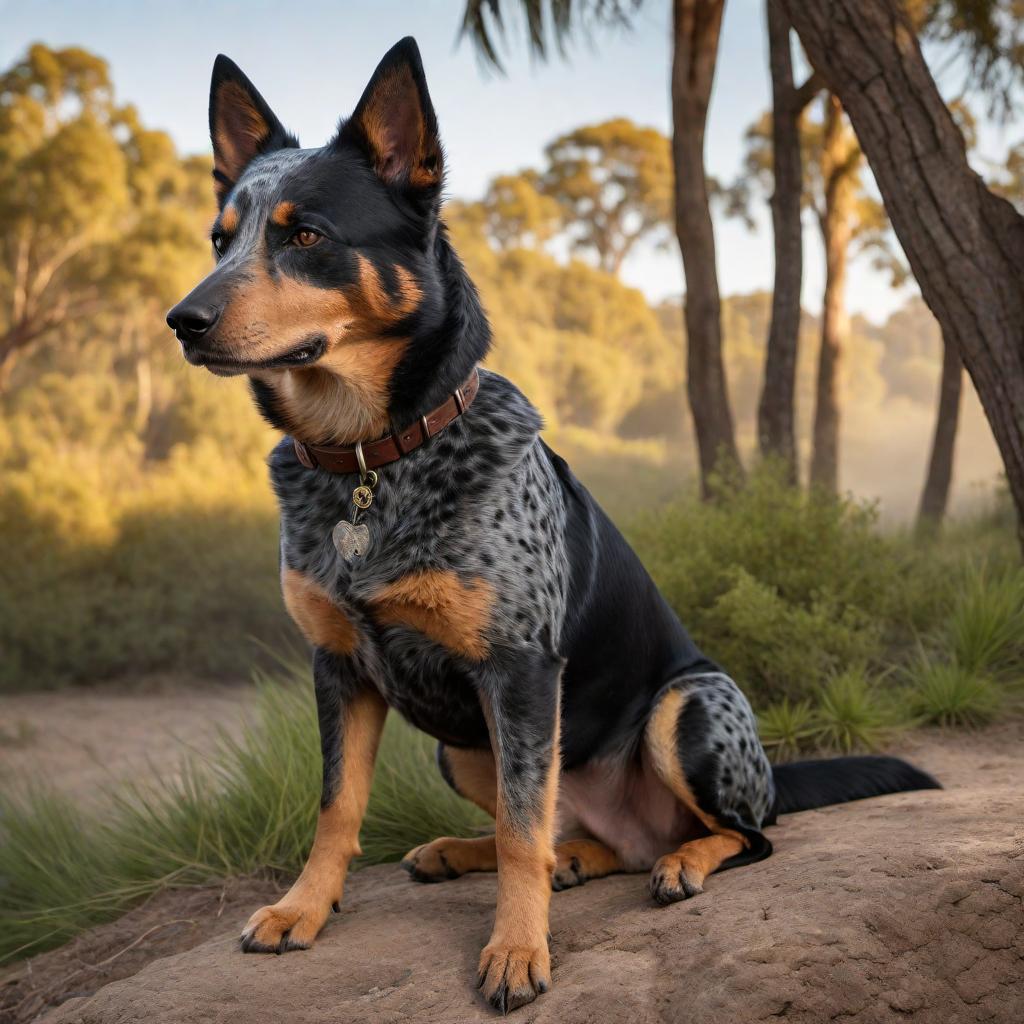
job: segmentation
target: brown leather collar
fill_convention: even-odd
[[[374,469],[397,460],[411,452],[439,433],[469,408],[479,390],[479,373],[475,368],[469,378],[442,404],[402,431],[388,434],[378,440],[352,447],[313,445],[293,439],[294,449],[299,460],[307,469],[320,468],[332,473],[345,474]]]

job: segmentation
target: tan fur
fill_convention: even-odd
[[[556,863],[554,835],[560,764],[558,714],[557,710],[552,762],[541,801],[531,828],[525,831],[508,813],[499,787],[495,838],[498,870],[498,889],[494,928],[488,943],[481,953],[478,969],[484,998],[492,999],[503,984],[508,990],[510,1008],[532,999],[535,987],[550,987],[550,958],[547,940],[552,876]]]
[[[295,210],[295,204],[289,201],[281,201],[273,210],[270,217],[271,222],[278,226],[284,227],[290,224],[294,218]]]
[[[706,877],[712,873],[727,859],[743,851],[747,844],[737,833],[722,833],[700,838],[683,844],[678,850],[659,859],[653,871],[671,877],[683,873],[693,886],[700,888]]]
[[[623,865],[616,853],[599,841],[592,839],[576,839],[561,843],[556,846],[556,858],[555,877],[564,872],[571,876],[577,869],[580,876],[585,880],[602,877],[624,870]]]
[[[235,81],[223,82],[218,91],[215,109],[214,137],[215,141],[215,167],[232,182],[237,181],[244,168],[255,155],[269,134],[269,126],[257,109],[247,91]],[[222,192],[224,187],[218,182],[215,187]]]
[[[450,774],[460,795],[474,803],[492,817],[496,817],[497,786],[496,769],[493,753],[489,750],[479,750],[445,747],[444,756]]]
[[[435,141],[429,140],[419,103],[415,81],[409,68],[403,66],[394,70],[380,83],[359,117],[359,124],[370,145],[377,173],[387,180],[393,180],[407,170],[410,183],[420,188],[436,183],[440,174],[440,154]],[[429,169],[423,163],[433,158],[433,167]]]
[[[477,578],[465,585],[454,572],[446,570],[421,570],[407,575],[383,587],[371,599],[374,618],[382,625],[409,625],[451,651],[474,661],[481,661],[488,655],[489,645],[486,634],[494,601],[493,587],[485,580]]]
[[[473,838],[442,837],[413,849],[403,859],[403,864],[411,864],[423,875],[440,879],[473,872],[488,872],[497,870],[497,857],[495,837],[490,835]]]
[[[222,230],[228,233],[232,233],[236,231],[239,223],[239,214],[237,208],[233,205],[229,205],[225,207],[220,216],[220,226]]]
[[[417,309],[423,293],[408,269],[395,267],[400,296],[389,295],[374,264],[358,253],[359,281],[341,290],[318,288],[286,276],[273,280],[259,264],[251,268],[251,280],[236,292],[221,319],[219,333],[236,358],[250,363],[270,360],[317,334],[328,338],[327,352],[314,366],[298,369],[254,371],[252,375],[271,387],[277,394],[280,410],[292,435],[309,443],[344,444],[381,437],[390,426],[387,415],[391,377],[409,342],[403,338],[382,338],[383,333]]]
[[[678,724],[686,699],[682,692],[673,689],[666,693],[657,706],[648,723],[645,739],[656,772],[674,794],[704,825],[712,835],[683,844],[677,851],[659,858],[652,871],[652,875],[678,876],[681,870],[694,886],[701,886],[705,877],[716,869],[724,860],[749,847],[749,840],[734,830],[722,826],[717,819],[700,808],[680,764],[677,741]]]
[[[326,592],[314,582],[296,570],[284,568],[282,572],[282,588],[286,607],[291,617],[305,637],[314,645],[340,655],[349,655],[358,647],[359,633],[346,614],[332,602]]]
[[[273,387],[278,396],[280,411],[287,421],[291,435],[308,443],[347,444],[382,436],[389,429],[388,408],[391,376],[409,343],[404,338],[386,341],[359,341],[346,343],[327,353],[316,365],[309,368],[258,375]]]
[[[314,843],[302,873],[284,898],[274,905],[262,908],[250,918],[245,931],[264,947],[275,948],[285,931],[290,931],[290,941],[301,946],[310,946],[323,925],[333,903],[341,900],[349,862],[361,853],[358,834],[368,801],[377,749],[388,707],[376,691],[364,690],[353,699],[346,709],[343,726],[341,775],[337,796],[319,815]]]

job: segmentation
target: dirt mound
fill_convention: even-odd
[[[811,1024],[842,1018],[854,1024],[995,1022],[1016,1024],[1024,1018],[1024,747],[1019,725],[972,737],[931,737],[908,753],[947,783],[947,791],[900,795],[793,816],[772,832],[777,854],[766,862],[713,877],[703,895],[663,910],[649,902],[645,876],[620,876],[553,896],[553,990],[515,1015],[524,1022],[743,1024],[776,1019]],[[353,876],[342,913],[334,916],[313,951],[277,956],[242,956],[234,939],[250,908],[223,914],[205,944],[151,963],[130,979],[113,982],[90,997],[72,999],[44,1019],[52,1024],[182,1024],[270,1019],[310,1022],[468,1022],[494,1019],[473,991],[475,963],[491,924],[495,884],[491,876],[473,876],[434,886],[416,885],[395,867],[379,867]]]

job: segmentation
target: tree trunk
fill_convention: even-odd
[[[1024,277],[1024,219],[1004,200],[992,194],[968,165],[961,135],[937,89],[899,0],[781,0],[812,62],[842,102],[872,168],[890,218],[925,299],[941,325],[945,339],[956,348],[975,385],[1004,462],[1008,484],[1020,519],[1024,511]]]
[[[763,387],[758,408],[758,440],[762,456],[783,459],[791,483],[798,483],[795,431],[795,389],[801,305],[802,265],[801,201],[803,188],[799,125],[803,105],[794,84],[789,21],[776,0],[767,0],[769,53],[773,94],[772,138],[773,150],[773,191],[771,205],[774,239],[774,280],[771,319],[767,343]]]
[[[918,531],[926,532],[941,523],[946,511],[952,482],[955,444],[959,418],[962,384],[962,363],[955,345],[944,338],[943,359],[937,415],[927,476],[920,504],[918,519]]]
[[[833,495],[838,492],[838,459],[840,416],[839,381],[840,363],[849,333],[849,320],[846,308],[846,287],[848,254],[852,231],[852,172],[843,138],[842,109],[834,95],[827,96],[821,161],[825,192],[821,226],[826,262],[826,278],[823,302],[822,324],[813,430],[813,443],[810,479],[812,485]]]
[[[672,66],[673,154],[675,184],[675,226],[686,278],[685,320],[687,329],[688,373],[687,386],[699,453],[703,496],[710,495],[712,474],[725,462],[738,470],[740,466],[721,350],[720,300],[717,277],[715,247],[704,164],[704,134],[716,60],[724,0],[673,0],[674,53]]]

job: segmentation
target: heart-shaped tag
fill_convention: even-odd
[[[351,561],[354,557],[364,556],[370,545],[369,531],[365,524],[354,525],[350,522],[343,520],[337,523],[332,532],[332,540],[338,552],[346,561]]]

